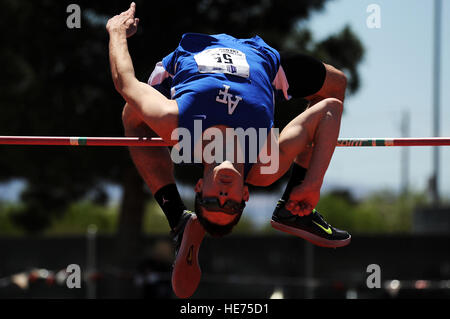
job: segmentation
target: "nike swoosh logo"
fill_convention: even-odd
[[[193,247],[194,249],[193,245],[191,245],[188,251],[187,258],[186,256],[186,261],[188,265],[192,265],[193,257]]]
[[[326,228],[314,221],[312,222],[315,224],[328,234],[331,235],[332,233],[332,231],[330,227],[328,225],[328,228]]]

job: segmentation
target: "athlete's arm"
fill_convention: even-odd
[[[117,91],[121,94],[128,103],[135,105],[144,105],[150,103],[166,103],[168,99],[146,83],[141,82],[135,77],[135,73],[131,57],[129,53],[127,42],[127,38],[133,35],[136,31],[139,20],[134,17],[135,13],[135,5],[133,2],[128,10],[114,17],[109,20],[106,27],[110,35],[109,50],[110,65],[113,81]]]
[[[134,82],[136,81],[133,64],[128,49],[127,38],[133,35],[136,31],[139,20],[134,17],[135,13],[135,5],[133,2],[127,11],[115,16],[108,21],[106,27],[110,37],[109,46],[109,54],[111,71],[114,84],[118,92],[122,94],[129,87],[136,84]]]
[[[136,31],[139,20],[134,17],[136,8],[133,2],[128,10],[114,17],[109,20],[106,27],[110,35],[109,50],[109,54],[112,77],[116,89],[126,101],[139,115],[148,126],[166,141],[170,141],[171,132],[177,125],[178,110],[176,101],[168,99],[155,89],[146,83],[141,82],[136,78],[131,57],[128,50],[127,38],[133,35]]]

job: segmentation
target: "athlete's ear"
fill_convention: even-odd
[[[203,180],[204,179],[200,178],[197,183],[195,187],[195,192],[197,193],[201,193],[203,188]]]
[[[243,200],[247,202],[249,199],[249,190],[247,185],[244,185],[243,190]]]

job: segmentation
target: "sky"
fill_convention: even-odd
[[[433,112],[433,72],[433,9],[434,1],[410,0],[369,1],[353,0],[333,0],[328,3],[324,10],[313,15],[307,23],[317,41],[349,25],[362,42],[366,50],[365,58],[359,69],[363,85],[356,94],[348,98],[345,103],[345,113],[342,120],[340,137],[401,137],[401,128],[402,114],[408,111],[410,115],[410,137],[426,137],[433,136],[432,124]],[[399,191],[401,183],[401,148],[337,148],[327,173],[325,182],[329,187],[335,185],[348,186],[352,185],[364,190],[385,189]],[[443,0],[443,6],[441,84],[441,136],[450,136],[450,91],[445,89],[450,87],[450,1]],[[410,161],[409,180],[411,189],[421,191],[427,188],[428,179],[432,173],[432,147],[412,147],[410,151]],[[450,147],[441,147],[441,155],[440,194],[445,197],[450,197],[450,171],[446,163],[450,163]],[[366,21],[370,14],[366,10],[370,4],[377,4],[381,10],[381,25],[379,29],[367,27]]]
[[[362,83],[358,92],[345,100],[345,113],[342,120],[340,137],[401,137],[400,123],[404,112],[409,112],[411,120],[410,125],[410,137],[432,137],[432,120],[433,108],[432,104],[433,30],[433,1],[415,0],[330,0],[322,11],[315,13],[305,22],[316,40],[321,40],[349,25],[362,42],[366,50],[365,57],[359,68]],[[398,192],[401,186],[401,156],[402,148],[337,148],[324,180],[324,191],[336,188],[348,188],[360,196],[380,189]],[[443,5],[441,85],[441,136],[450,136],[450,90],[446,90],[450,85],[450,1],[443,0]],[[428,179],[432,173],[432,147],[412,147],[410,153],[409,187],[415,191],[426,191]],[[282,191],[270,195],[258,196],[249,202],[246,211],[258,221],[267,221],[273,211],[266,208],[274,206]],[[446,163],[450,163],[450,147],[441,147],[441,157],[440,192],[441,196],[450,198],[450,169]],[[16,199],[23,184],[20,180],[6,185],[0,185],[0,198]],[[372,3],[380,7],[381,27],[378,29],[368,28],[366,22],[370,14],[366,10]],[[121,197],[120,187],[111,186],[110,191],[114,197]],[[192,190],[181,186],[180,193],[184,196],[190,196]]]
[[[322,11],[313,14],[308,20],[303,22],[312,32],[314,39],[319,41],[341,30],[348,24],[361,41],[366,50],[365,57],[359,68],[360,75],[362,82],[359,91],[345,100],[345,111],[341,124],[340,138],[357,137],[402,137],[401,124],[403,114],[409,111],[410,121],[410,137],[433,137],[433,100],[432,93],[434,2],[421,0],[389,0],[383,1],[367,0],[330,0]],[[401,190],[401,156],[402,148],[378,148],[337,148],[325,177],[322,193],[338,188],[350,189],[356,197],[362,197],[374,191],[387,190],[397,193]],[[442,13],[441,104],[441,136],[450,136],[450,90],[445,89],[450,87],[450,1],[444,0]],[[411,190],[421,192],[426,191],[429,178],[433,172],[431,147],[411,147],[410,152],[409,186]],[[258,225],[263,226],[269,221],[277,201],[284,189],[280,189],[271,194],[253,195],[247,205],[246,214]],[[440,195],[450,199],[450,168],[444,164],[450,162],[450,147],[441,147]],[[366,9],[372,4],[377,4],[381,10],[381,29],[369,29],[366,22],[370,14]],[[183,196],[189,196],[191,190],[183,188],[180,191]]]

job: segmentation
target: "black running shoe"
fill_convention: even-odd
[[[177,297],[182,298],[188,298],[193,295],[197,288],[201,278],[201,271],[198,260],[199,247],[205,235],[205,231],[199,222],[196,215],[189,211],[185,210],[182,215],[179,223],[170,234],[175,243],[176,254],[172,273],[172,288]]]
[[[318,246],[333,248],[342,247],[348,245],[352,239],[348,232],[334,228],[325,221],[318,211],[314,209],[310,215],[306,216],[300,216],[294,215],[284,207],[286,203],[284,200],[279,200],[272,216],[271,224],[273,228],[304,239]]]

